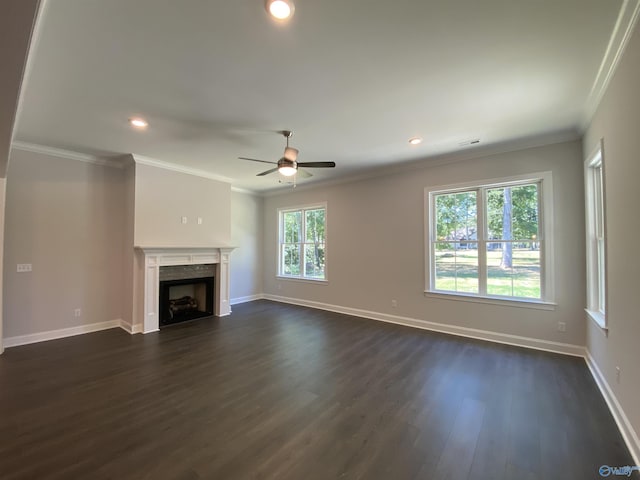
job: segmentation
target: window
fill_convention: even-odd
[[[602,328],[606,328],[606,275],[605,232],[605,208],[602,143],[595,153],[585,161],[586,222],[587,268],[587,312]]]
[[[515,177],[477,184],[469,184],[424,190],[427,215],[426,226],[427,292],[537,303],[551,303],[553,296],[551,269],[551,240],[545,236],[545,231],[551,231],[551,173],[543,173],[525,177]]]
[[[326,204],[306,207],[285,209],[279,210],[279,276],[315,280],[326,280]]]

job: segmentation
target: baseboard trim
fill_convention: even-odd
[[[79,335],[114,328],[120,327],[122,322],[120,319],[108,321],[55,330],[48,331],[25,335],[5,338],[3,342],[5,348],[9,348],[17,346],[42,342],[57,339]]]
[[[585,360],[588,367],[610,410],[636,465],[640,465],[640,440],[638,435],[629,421],[615,395],[595,361],[588,350],[586,350]]]
[[[256,295],[252,295],[234,298],[230,299],[230,303],[231,305],[235,305],[249,302],[257,300],[264,299],[265,298],[263,294],[254,294]]]
[[[130,323],[123,320],[120,320],[119,327],[127,332],[127,333],[132,334],[142,333],[142,326],[140,325],[133,325]]]
[[[483,330],[444,324],[411,318],[341,306],[268,294],[264,294],[263,298],[269,300],[308,307],[365,318],[443,333],[492,342],[580,357],[585,357],[585,348],[582,346],[494,332]]]

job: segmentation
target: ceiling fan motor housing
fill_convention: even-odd
[[[297,169],[297,162],[294,160],[290,160],[284,157],[277,161],[278,169],[285,167],[290,167],[296,169]]]

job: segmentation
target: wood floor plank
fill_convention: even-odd
[[[118,329],[9,349],[0,358],[0,476],[1,480],[64,479],[254,479],[274,480],[380,479],[409,480],[445,478],[484,480],[598,478],[599,465],[633,465],[631,457],[584,360],[441,334],[264,300],[235,306],[232,317],[203,319],[170,327],[157,333],[132,336]]]

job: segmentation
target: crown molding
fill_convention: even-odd
[[[231,190],[233,192],[245,194],[257,196],[261,196],[262,195],[258,192],[251,190],[238,187],[232,185]]]
[[[218,181],[231,184],[233,179],[223,176],[214,174],[206,171],[180,165],[169,162],[159,160],[133,153],[132,156],[136,164],[140,164],[159,168],[176,172],[204,178]]]
[[[32,143],[17,141],[11,143],[11,149],[41,154],[66,159],[84,162],[87,163],[114,168],[124,168],[121,163],[93,155],[76,152]]]
[[[610,38],[609,43],[588,97],[581,121],[581,125],[583,132],[588,127],[604,95],[615,72],[626,47],[633,33],[634,28],[640,15],[640,0],[623,0],[617,20]]]

